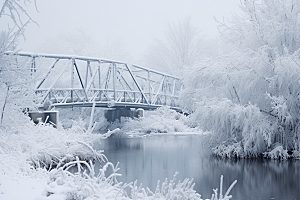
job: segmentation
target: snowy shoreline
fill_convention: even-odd
[[[71,174],[62,168],[54,169],[47,171],[45,167],[49,165],[43,164],[45,166],[39,165],[27,159],[38,159],[27,148],[22,154],[16,155],[17,151],[11,151],[1,154],[4,155],[0,161],[1,166],[0,171],[0,196],[2,200],[19,199],[31,199],[40,200],[49,199],[53,200],[60,199],[65,199],[73,195],[74,198],[110,199],[138,199],[143,196],[150,199],[155,194],[148,191],[145,193],[145,189],[137,187],[132,183],[125,183],[122,187],[113,177],[120,176],[117,173],[117,167],[108,162],[104,165],[103,172],[104,173],[107,167],[112,167],[114,175],[109,175],[102,174],[101,178],[94,173],[89,173],[81,172],[81,175]],[[65,131],[59,131],[53,128],[41,124],[37,126],[31,124],[26,125],[31,128],[31,132],[24,135],[26,138],[31,136],[27,134],[32,134],[31,140],[42,137],[46,137],[50,135],[56,134],[56,137],[51,137],[46,140],[56,145],[57,140],[65,142],[72,145],[73,156],[69,155],[70,160],[65,163],[74,162],[75,166],[77,161],[83,164],[88,162],[79,160],[76,149],[80,146],[74,143],[70,143],[69,137],[77,137],[86,140],[78,143],[82,143],[87,146],[86,142],[94,140],[90,138],[99,139],[99,135],[90,134],[75,126],[71,130]],[[180,194],[190,195],[191,199],[201,199],[200,195],[193,190],[191,180],[187,179],[180,184],[176,184],[170,180],[167,184],[173,184],[172,188],[169,188],[167,193],[163,192],[165,186],[161,185],[161,192],[156,191],[155,195],[163,199],[167,198],[166,195],[182,195]],[[139,197],[132,197],[122,194],[124,186],[131,188]],[[47,150],[55,151],[59,149],[66,150],[64,146],[59,147]],[[91,149],[81,149],[80,153],[91,151]],[[186,135],[183,133],[172,133],[169,135]],[[154,134],[150,136],[159,136],[163,133]],[[22,134],[19,133],[18,137],[22,139]],[[97,154],[90,154],[91,158]],[[111,136],[110,132],[105,136]],[[8,137],[16,137],[14,134]],[[45,147],[44,145],[41,149],[42,151]],[[72,162],[74,156],[76,160]],[[92,166],[91,163],[86,165]],[[53,153],[48,152],[49,155]],[[43,163],[45,161],[39,160]],[[98,188],[97,191],[93,189]],[[33,129],[37,129],[35,132]],[[11,158],[15,158],[13,161]],[[86,190],[81,189],[86,188]],[[116,198],[119,194],[120,196]]]

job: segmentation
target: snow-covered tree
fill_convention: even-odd
[[[5,0],[2,5],[0,12],[0,19],[1,23],[6,24],[7,29],[3,26],[0,35],[0,97],[1,112],[0,125],[1,127],[6,109],[7,104],[16,105],[19,103],[24,102],[24,98],[23,100],[18,99],[18,97],[24,97],[24,95],[29,95],[23,93],[12,97],[10,91],[16,87],[23,90],[26,83],[32,83],[28,80],[32,78],[30,75],[30,69],[26,70],[19,69],[16,64],[15,60],[12,56],[8,56],[3,53],[6,51],[15,51],[17,44],[18,40],[22,35],[24,38],[24,32],[26,27],[30,22],[34,22],[25,9],[27,3],[31,2],[27,0],[23,1],[15,0]],[[16,94],[16,92],[13,93]]]
[[[213,133],[215,141],[223,142],[222,144],[218,143],[215,153],[224,156],[252,157],[265,153],[266,156],[275,157],[268,153],[278,149],[290,150],[296,154],[299,150],[300,105],[299,98],[300,85],[299,28],[299,4],[292,0],[269,0],[246,0],[241,2],[241,8],[244,12],[244,16],[234,16],[230,23],[221,23],[220,30],[222,35],[235,49],[229,53],[218,58],[206,58],[189,69],[189,75],[184,78],[185,88],[182,94],[182,103],[188,110],[196,110],[193,117],[194,122]],[[286,151],[281,151],[281,156],[286,157]]]
[[[254,50],[256,50],[262,46],[268,46],[281,55],[287,52],[292,53],[296,51],[300,48],[300,6],[299,2],[292,0],[242,0],[240,6],[240,7],[243,12],[242,16],[235,15],[229,23],[219,22],[219,29],[223,37],[229,42],[234,44],[242,49],[247,48]]]
[[[200,48],[201,36],[198,30],[191,23],[190,18],[186,18],[177,24],[168,24],[167,28],[165,32],[165,38],[162,40],[156,39],[154,45],[151,46],[145,58],[145,64],[152,68],[154,68],[161,71],[165,71],[172,74],[177,75],[181,77],[184,68],[188,67],[193,65],[197,59]]]

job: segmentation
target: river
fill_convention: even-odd
[[[220,176],[224,174],[224,184],[223,191],[225,192],[233,181],[237,179],[237,183],[230,193],[233,195],[233,200],[268,200],[272,199],[291,200],[300,200],[300,161],[291,160],[283,161],[264,159],[222,159],[213,157],[203,141],[203,136],[197,135],[158,135],[160,136],[140,137],[130,138],[122,136],[114,136],[100,141],[100,143],[95,144],[95,148],[103,150],[109,161],[115,164],[119,162],[120,172],[123,175],[118,180],[122,182],[132,182],[136,180],[144,187],[148,187],[154,192],[158,180],[164,181],[165,178],[172,179],[176,171],[180,173],[176,177],[176,181],[188,178],[193,178],[195,183],[194,189],[201,195],[203,199],[210,199],[214,189],[219,188],[220,180]]]

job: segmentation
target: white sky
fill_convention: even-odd
[[[113,40],[117,38],[123,41],[125,48],[129,51],[131,56],[136,60],[144,53],[155,38],[162,38],[167,24],[170,23],[176,23],[189,16],[193,25],[198,28],[203,35],[214,36],[218,34],[217,28],[213,18],[215,16],[218,20],[226,19],[230,19],[233,13],[239,13],[238,5],[240,0],[141,0],[47,0],[37,0],[38,13],[30,9],[30,14],[38,23],[40,27],[32,24],[27,28],[25,35],[27,40],[19,45],[22,51],[28,51],[39,52],[39,49],[49,38],[54,37],[60,33],[70,33],[79,29],[91,35],[96,39],[100,41],[107,40]]]

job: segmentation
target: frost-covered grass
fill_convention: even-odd
[[[105,159],[100,152],[95,151],[91,147],[92,137],[84,133],[76,127],[69,130],[60,130],[60,131],[46,125],[41,124],[37,126],[27,122],[21,129],[10,130],[9,134],[2,133],[3,137],[1,139],[1,153],[6,154],[12,154],[12,158],[19,159],[27,162],[31,162],[35,167],[42,167],[51,168],[52,165],[59,165],[67,161],[74,160],[76,155],[85,160],[94,158],[101,160]]]
[[[3,119],[0,130],[0,191],[1,199],[32,199],[37,195],[41,193],[41,184],[45,184],[45,180],[48,175],[48,170],[55,167],[63,166],[64,164],[74,160],[78,157],[83,160],[96,160],[106,162],[106,157],[100,152],[92,149],[91,144],[99,135],[93,135],[83,129],[80,123],[67,130],[61,129],[56,129],[46,124],[35,125],[27,116],[15,109],[11,109],[9,113],[7,113]]]
[[[96,173],[92,162],[79,161],[78,157],[76,161],[67,163],[63,166],[57,169],[52,170],[48,175],[47,185],[46,185],[43,193],[35,199],[40,200],[72,199],[76,200],[87,199],[107,200],[111,199],[118,200],[155,200],[153,199],[162,200],[201,200],[201,195],[199,194],[193,189],[194,185],[193,180],[187,179],[181,182],[181,181],[176,182],[176,173],[172,180],[165,179],[165,181],[160,184],[159,180],[155,191],[153,192],[148,188],[143,188],[142,184],[138,185],[137,181],[130,183],[118,183],[117,177],[122,175],[117,173],[118,169],[112,163],[108,162]],[[218,194],[218,189],[215,189],[213,194],[211,200],[229,200],[232,196],[228,194],[236,183],[235,180],[224,195],[222,194],[223,180],[223,176],[221,176],[220,185],[220,194]],[[67,169],[74,166],[77,170],[76,173],[70,173]],[[112,173],[106,174],[108,168],[111,168]]]
[[[24,168],[41,168],[46,167],[47,169],[58,165],[58,166],[75,159],[76,156],[83,160],[91,160],[96,159],[100,161],[105,161],[106,159],[102,153],[94,150],[91,146],[95,138],[100,136],[93,135],[87,132],[82,128],[82,124],[75,125],[70,129],[65,130],[63,129],[56,129],[49,125],[43,123],[36,125],[26,116],[13,110],[11,114],[19,117],[14,117],[7,115],[0,129],[0,153],[1,157],[6,157],[11,159],[0,159],[0,163],[1,169],[8,173],[15,170],[9,170],[12,168],[18,171]]]

